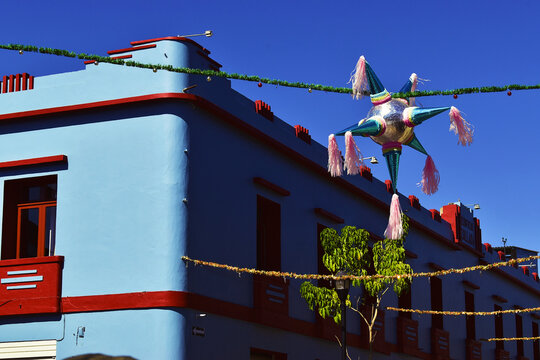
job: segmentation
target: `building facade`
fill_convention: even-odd
[[[318,236],[322,228],[352,225],[368,230],[376,242],[385,231],[391,194],[391,183],[374,178],[366,166],[357,177],[331,178],[326,169],[327,149],[311,139],[308,130],[300,125],[292,126],[279,119],[262,100],[252,101],[233,90],[228,79],[184,74],[88,61],[84,70],[34,78],[26,73],[3,76],[0,98],[0,190],[3,194],[0,275],[0,359],[60,359],[88,353],[131,356],[137,359],[336,359],[340,350],[334,337],[340,333],[336,325],[313,314],[299,295],[300,280],[241,275],[214,268],[186,266],[181,256],[244,267],[307,273],[321,272]],[[537,336],[540,317],[533,313],[487,317],[449,317],[381,312],[378,323],[374,359],[539,359],[538,342],[480,342],[482,338],[524,336]],[[414,280],[409,295],[386,294],[383,306],[407,305],[417,309],[470,310],[480,311],[534,307],[540,298],[538,274],[526,268],[510,268]],[[501,261],[505,257],[482,242],[479,222],[463,204],[449,204],[440,211],[424,209],[415,196],[401,196],[402,207],[410,218],[411,227],[406,244],[408,260],[415,272],[462,267]],[[109,56],[141,62],[215,70],[221,67],[205,48],[186,38],[167,37],[133,42],[129,48],[110,51]],[[348,324],[348,348],[353,359],[366,357],[367,341],[360,319],[350,312]]]

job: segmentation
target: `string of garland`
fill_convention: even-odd
[[[272,277],[277,277],[298,279],[317,280],[321,279],[328,280],[335,280],[348,279],[352,280],[389,279],[411,278],[422,277],[442,276],[452,274],[461,274],[467,272],[478,271],[485,271],[494,268],[506,266],[512,266],[519,263],[534,260],[540,258],[540,256],[536,255],[524,258],[512,259],[508,261],[483,265],[479,265],[457,269],[449,269],[432,272],[422,272],[400,275],[366,275],[360,276],[346,275],[342,276],[315,274],[299,274],[291,272],[271,271],[262,270],[251,268],[239,267],[207,261],[192,259],[187,256],[181,256],[187,267],[188,263],[222,269],[239,273],[247,273],[257,275],[262,275]]]
[[[532,340],[540,340],[540,337],[516,337],[512,338],[492,338],[486,339],[484,340],[490,342],[495,341],[513,341]]]
[[[430,310],[408,309],[392,307],[386,307],[387,310],[403,312],[415,313],[420,314],[443,315],[461,316],[463,315],[486,316],[515,313],[526,313],[540,311],[540,307],[519,309],[499,310],[495,311],[483,312],[457,311],[446,311]]]
[[[141,63],[128,60],[118,59],[83,53],[77,53],[66,50],[51,48],[38,47],[29,45],[13,44],[0,44],[0,49],[19,51],[21,54],[25,51],[75,58],[119,65],[156,70],[164,70],[174,72],[198,75],[222,77],[230,79],[264,83],[267,84],[329,92],[351,94],[353,89],[347,88],[300,82],[291,82],[283,80],[271,79],[254,75],[249,75],[210,70],[206,70],[181,67],[174,67],[170,65],[153,64]],[[530,85],[511,84],[502,86],[490,86],[450,89],[451,90],[438,90],[420,91],[401,93],[393,93],[392,98],[404,98],[413,97],[459,95],[464,94],[484,93],[503,92],[511,90],[529,90],[540,89],[540,84]],[[370,95],[366,91],[364,95]]]

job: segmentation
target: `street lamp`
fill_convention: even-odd
[[[361,159],[362,161],[365,160],[370,159],[370,163],[373,164],[378,164],[378,161],[376,157],[374,156],[368,156],[370,157],[365,157]]]
[[[346,360],[346,300],[349,292],[351,280],[349,279],[340,279],[335,281],[335,288],[341,303],[341,317],[342,339],[342,354],[341,359]],[[343,271],[339,271],[336,276],[343,276],[348,275]]]

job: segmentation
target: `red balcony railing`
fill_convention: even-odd
[[[495,360],[510,360],[510,356],[509,352],[501,349],[496,349],[495,352]]]
[[[277,315],[281,315],[288,316],[289,298],[289,281],[279,278],[260,276],[254,276],[254,308],[260,311],[273,313]]]
[[[406,354],[415,355],[418,350],[418,322],[414,320],[404,317],[398,316],[397,321],[397,338],[399,351]]]
[[[466,339],[466,359],[469,360],[481,360],[482,358],[482,354],[481,343],[478,341],[470,339]]]
[[[49,256],[47,257],[29,258],[6,260],[0,261],[0,316],[7,315],[54,313],[60,313],[62,268],[64,256]]]
[[[444,330],[436,328],[431,328],[431,344],[432,360],[450,360],[449,353],[450,353],[449,346],[449,333]]]

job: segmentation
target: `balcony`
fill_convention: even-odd
[[[502,349],[496,349],[495,352],[495,360],[510,360],[510,356],[509,352]]]
[[[0,261],[0,316],[30,314],[60,313],[62,271],[64,256],[48,256],[46,257],[29,258],[6,260]]]
[[[450,353],[449,348],[449,333],[444,330],[436,328],[431,328],[431,351],[433,360],[450,360],[449,353]]]
[[[415,356],[418,352],[418,322],[414,320],[402,316],[398,316],[397,321],[397,334],[398,348],[400,352]]]
[[[481,360],[482,358],[482,354],[481,343],[478,341],[471,339],[466,339],[466,359],[469,360]]]
[[[278,323],[282,320],[288,318],[289,298],[289,280],[285,280],[280,278],[261,276],[254,275],[253,291],[254,307],[256,313],[260,320],[270,325],[276,322]]]

